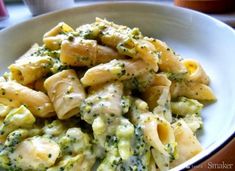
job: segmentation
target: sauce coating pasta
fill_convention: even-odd
[[[131,28],[113,23],[98,17],[94,23],[82,25],[75,29],[63,22],[60,23],[44,34],[42,45],[35,44],[18,60],[9,66],[9,71],[0,78],[0,166],[6,170],[23,171],[89,171],[93,170],[102,171],[143,171],[168,170],[186,161],[200,153],[203,149],[195,133],[202,127],[203,121],[201,115],[204,102],[212,102],[217,99],[209,85],[209,78],[199,61],[188,59],[182,60],[166,43],[154,38],[150,38],[143,35],[138,28]]]

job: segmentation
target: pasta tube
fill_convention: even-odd
[[[171,81],[167,78],[166,74],[158,73],[160,74],[155,74],[153,79],[151,83],[151,85],[156,86],[170,86],[171,85]]]
[[[157,101],[157,106],[153,109],[153,113],[163,117],[164,118],[169,122],[171,123],[172,121],[172,116],[170,103],[171,99],[170,95],[170,91],[169,87],[163,87],[162,92],[158,100]]]
[[[132,123],[136,125],[140,125],[143,130],[145,138],[145,141],[157,150],[161,152],[165,156],[169,155],[165,147],[168,144],[174,144],[175,142],[174,133],[170,123],[165,119],[164,118],[152,113],[148,111],[147,106],[147,105],[144,101],[139,99],[135,99],[133,103],[133,105],[130,112],[129,113]]]
[[[150,161],[148,169],[150,170],[148,171],[156,171],[160,170],[156,168],[156,165],[152,155],[150,157]]]
[[[142,39],[142,35],[138,29],[137,28],[131,29],[125,26],[115,24],[106,20],[101,20],[103,19],[96,18],[96,21],[97,25],[102,26],[105,28],[100,35],[101,42],[106,45],[113,48],[116,48],[120,54],[126,55],[131,57],[135,59],[141,59],[143,60],[151,66],[154,71],[158,71],[158,61],[159,55],[156,50],[154,46],[146,40]]]
[[[78,32],[79,37],[81,37],[87,39],[93,39],[93,40],[98,38],[99,35],[104,28],[104,26],[101,26],[100,24],[100,26],[94,23],[90,23],[92,24],[86,24],[82,25],[77,28],[76,29],[77,34]]]
[[[204,84],[195,82],[172,82],[171,89],[171,94],[172,98],[175,98],[180,96],[184,96],[191,99],[195,99],[201,101],[215,101],[216,99],[216,98],[211,88],[208,86]]]
[[[43,42],[48,49],[52,50],[56,50],[60,48],[62,41],[66,39],[67,37],[67,33],[75,31],[70,27],[70,26],[63,22],[60,22],[60,23],[50,30],[44,34],[43,38]]]
[[[4,98],[0,97],[0,103],[7,106],[11,108],[16,108],[20,106],[22,104],[20,102],[13,99]],[[5,92],[3,89],[2,92]]]
[[[168,88],[165,86],[154,86],[147,88],[142,95],[143,99],[147,102],[150,110],[151,111],[156,107],[158,103],[157,102],[160,97],[162,94],[164,90],[164,89]]]
[[[150,113],[146,114],[144,114],[141,116],[141,120],[143,120],[143,126],[144,134],[146,138],[146,142],[147,142],[157,150],[161,152],[163,155],[167,156],[169,155],[167,151],[166,150],[165,145],[174,143],[175,141],[174,133],[169,122],[162,118],[156,115],[153,115]]]
[[[148,71],[148,65],[141,60],[118,60],[114,59],[108,63],[98,65],[87,70],[87,71],[81,80],[84,86],[91,86],[99,84],[109,82],[107,81],[122,80],[126,80],[139,75]]]
[[[44,86],[48,93],[49,97],[53,103],[56,112],[59,119],[66,119],[71,117],[79,113],[80,109],[80,105],[83,99],[84,101],[85,97],[85,92],[74,70],[65,70],[53,75],[45,80],[44,85]]]
[[[188,71],[188,76],[187,80],[192,82],[196,82],[208,85],[209,83],[209,78],[206,74],[204,70],[200,64],[196,60],[190,59],[184,59],[182,62],[187,69]]]
[[[96,22],[95,23],[100,29],[102,34],[98,34],[100,35],[101,42],[106,45],[113,48],[117,48],[115,47],[121,42],[128,38],[132,34],[132,30],[129,27],[121,25],[118,25],[112,22],[98,18],[96,18]],[[141,36],[140,32],[139,31],[138,36]]]
[[[25,85],[29,84],[44,76],[50,72],[50,68],[52,67],[53,63],[52,59],[51,58],[47,56],[42,56],[44,57],[33,57],[25,59],[17,60],[15,64],[10,65],[9,68],[11,72],[12,76],[13,79],[22,84]]]
[[[79,38],[76,38],[72,41],[64,40],[61,46],[61,53],[60,58],[61,62],[67,65],[74,66],[88,66],[88,67],[102,63],[105,63],[110,61],[113,59],[118,59],[122,57],[117,52],[110,48],[104,46],[98,45],[96,41],[94,40],[88,40]]]
[[[127,92],[133,90],[138,90],[139,92],[143,92],[151,86],[153,81],[156,74],[153,70],[149,70],[151,71],[148,71],[139,75],[123,81],[124,85],[125,88]]]
[[[62,33],[66,33],[74,31],[70,26],[63,22],[61,22],[58,24],[50,30],[49,31],[45,33],[43,37],[46,37],[55,36]]]
[[[170,94],[170,89],[171,81],[163,74],[155,74],[155,76],[151,84],[153,86],[149,86],[142,94],[143,99],[147,102],[150,109],[154,113],[163,117],[168,121],[170,122],[172,121],[172,117],[170,105],[170,99],[171,101]]]
[[[167,44],[157,39],[150,38],[146,38],[145,36],[145,39],[152,43],[155,47],[157,51],[161,53],[161,55],[159,63],[159,67],[161,71],[173,73],[180,74],[182,74],[182,76],[187,73],[187,71],[185,67],[180,61],[179,59],[175,54],[167,45]]]
[[[43,40],[44,43],[46,48],[48,48],[50,50],[59,50],[61,46],[63,40],[65,40],[69,37],[68,36],[63,34],[60,34],[56,36],[44,37]]]
[[[169,162],[170,164],[169,156],[167,155],[162,154],[161,152],[155,149],[151,149],[151,153],[154,160],[158,167],[161,171],[168,171],[169,169]]]
[[[173,124],[174,133],[176,140],[177,144],[178,144],[176,148],[178,158],[171,163],[171,167],[174,167],[178,165],[191,158],[202,151],[203,149],[199,142],[191,130],[183,120],[180,120]]]
[[[160,55],[156,50],[154,46],[149,42],[145,40],[141,39],[137,40],[129,38],[121,42],[117,45],[117,49],[120,54],[126,55],[131,57],[134,59],[141,59],[151,66],[151,67],[156,73],[158,70],[158,63]]]
[[[0,82],[0,101],[4,104],[11,105],[12,103],[14,107],[21,104],[26,105],[29,110],[33,113],[33,115],[40,117],[50,117],[54,115],[54,110],[52,105],[48,97],[48,96],[41,92],[38,92],[22,85],[13,81],[9,81],[7,82]]]

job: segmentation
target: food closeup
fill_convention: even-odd
[[[215,101],[216,97],[209,85],[210,80],[200,63],[193,59],[184,59],[166,44],[160,40],[144,36],[138,28],[131,28],[108,21],[97,17],[94,23],[82,25],[75,29],[63,22],[60,23],[44,34],[42,45],[35,44],[23,55],[7,68],[10,70],[0,77],[0,167],[10,171],[88,171],[92,170],[103,171],[153,171],[157,170],[164,171],[173,168],[200,153],[203,149],[196,135],[199,129],[202,129],[203,121],[201,115],[201,111],[204,105]]]

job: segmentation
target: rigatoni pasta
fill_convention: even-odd
[[[191,130],[188,126],[183,120],[180,120],[173,124],[173,126],[174,132],[177,144],[179,145],[176,147],[178,152],[178,158],[172,162],[172,167],[176,166],[191,158],[195,155],[202,151],[203,149],[199,142]]]
[[[128,59],[122,60],[117,60],[115,59],[107,63],[98,65],[87,70],[87,71],[81,79],[81,82],[86,86],[93,86],[98,84],[105,83],[111,81],[120,80],[120,81],[129,79],[144,73],[148,70],[149,70],[148,65],[141,60],[126,60]]]
[[[60,22],[60,23],[46,33],[45,33],[43,37],[43,41],[46,47],[51,50],[55,50],[60,49],[60,48],[62,41],[66,39],[67,38],[66,33],[73,32],[73,29],[69,26],[63,22]]]
[[[193,99],[195,99],[201,101],[215,101],[216,99],[216,98],[211,88],[208,86],[204,84],[195,82],[191,82],[185,81],[186,82],[180,81],[182,82],[172,82],[171,89],[171,96],[174,98],[178,97],[183,96]]]
[[[157,39],[144,36],[139,29],[116,24],[103,19],[97,18],[94,23],[82,25],[75,30],[63,21],[44,34],[43,39],[43,45],[34,44],[30,49],[13,64],[9,65],[9,71],[0,78],[0,166],[7,170],[62,171],[127,171],[132,170],[145,171],[168,170],[188,160],[202,151],[202,147],[196,136],[197,131],[202,128],[203,121],[201,116],[204,102],[212,102],[217,99],[209,85],[209,78],[199,61],[188,59],[183,59],[163,41]]]
[[[64,70],[46,79],[44,83],[44,86],[48,93],[50,99],[53,103],[53,105],[59,119],[65,119],[69,118],[74,115],[78,114],[80,110],[80,105],[83,100],[84,100],[86,95],[84,89],[76,75],[75,71],[71,70]]]
[[[24,105],[36,116],[41,117],[50,117],[54,115],[55,115],[53,106],[49,99],[47,95],[41,92],[38,92],[20,84],[13,81],[9,81],[5,82],[0,82],[0,101],[5,104],[11,106],[11,104],[15,104],[13,107],[17,107],[15,105]]]
[[[187,72],[186,67],[181,63],[179,58],[172,49],[167,46],[167,44],[157,39],[149,38],[145,38],[146,40],[150,42],[155,46],[156,50],[157,51],[161,52],[161,55],[159,63],[159,67],[161,71],[172,73],[177,75],[177,77],[183,77]]]
[[[44,56],[42,57],[32,57],[28,59],[24,58],[21,59],[16,61],[16,63],[9,66],[12,76],[12,80],[13,79],[22,84],[25,85],[32,83],[38,79],[42,78],[44,76],[50,72],[50,68],[52,67],[53,63],[52,58],[48,56]]]
[[[186,59],[182,60],[182,62],[187,69],[188,73],[188,77],[187,79],[188,81],[202,83],[208,85],[209,83],[209,78],[202,67],[198,62],[198,61],[191,59]]]
[[[61,62],[67,65],[73,66],[84,67],[82,66],[90,67],[99,64],[108,62],[112,60],[113,59],[118,59],[123,57],[111,48],[100,45],[97,44],[97,41],[93,40],[88,40],[81,38],[76,38],[75,40],[71,41],[72,40],[63,41],[63,42],[61,46],[61,53],[60,58]]]

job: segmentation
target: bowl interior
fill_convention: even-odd
[[[219,100],[215,103],[208,106],[203,110],[202,114],[204,122],[204,127],[199,136],[200,141],[206,150],[196,160],[209,153],[221,144],[230,135],[234,132],[235,114],[235,105],[232,104],[235,99],[235,92],[233,91],[235,86],[235,69],[233,59],[235,52],[235,32],[230,28],[222,23],[202,14],[189,10],[165,6],[149,3],[109,3],[75,8],[42,16],[7,29],[0,32],[0,74],[4,73],[7,69],[8,65],[13,62],[35,42],[42,43],[42,37],[44,33],[61,21],[63,21],[75,28],[82,24],[93,22],[95,17],[106,18],[120,24],[126,25],[132,27],[138,27],[145,35],[155,37],[167,42],[175,51],[183,57],[197,59],[202,65],[211,79],[211,86]]]

